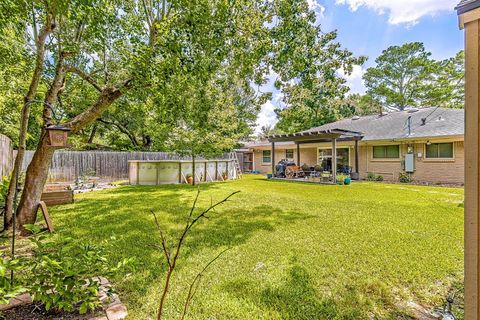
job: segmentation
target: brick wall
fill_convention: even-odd
[[[425,159],[424,149],[425,145],[424,143],[415,145],[415,172],[413,175],[413,180],[423,181],[433,183],[450,183],[463,184],[464,180],[464,141],[456,141],[454,144],[454,160],[439,160]],[[422,158],[418,158],[418,152],[422,152]]]
[[[464,178],[464,150],[463,141],[456,141],[454,144],[454,159],[450,160],[439,160],[425,159],[425,143],[416,143],[413,145],[415,158],[415,171],[412,175],[413,179],[418,182],[437,183],[448,183],[463,184]],[[404,143],[400,145],[400,159],[386,160],[373,159],[373,145],[360,145],[359,150],[359,171],[361,179],[366,179],[369,172],[384,176],[385,181],[398,181],[399,174],[403,171],[403,161],[404,157],[407,152],[408,144]],[[328,143],[316,146],[302,146],[300,164],[316,165],[317,161],[317,150],[318,146],[329,147]],[[264,174],[271,172],[271,164],[262,163],[262,150],[270,150],[270,147],[264,147],[255,149],[254,154],[254,168]],[[285,149],[294,149],[294,161],[296,161],[296,148],[293,144],[292,146],[276,146],[275,161],[276,163],[285,157]],[[355,155],[353,147],[349,145],[350,149],[350,165],[354,171]],[[336,147],[346,147],[340,144]]]
[[[271,163],[262,163],[262,156],[263,150],[270,150],[270,147],[264,147],[261,149],[254,149],[254,170],[256,170],[263,174],[271,173]],[[306,163],[310,165],[315,165],[317,162],[316,158],[317,156],[316,147],[302,147],[300,155],[300,163],[302,164]],[[276,147],[275,154],[275,163],[277,163],[282,159],[286,158],[285,153],[286,149],[294,149],[294,157],[290,160],[297,161],[297,151],[296,146],[286,147],[281,147]]]

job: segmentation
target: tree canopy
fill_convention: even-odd
[[[431,58],[431,53],[426,50],[422,42],[414,42],[396,46],[392,46],[383,51],[381,55],[375,60],[377,66],[368,68],[363,78],[367,89],[367,94],[380,103],[388,110],[403,110],[408,107],[424,107],[435,106],[457,108],[462,108],[464,75],[463,64],[464,56],[462,51],[452,58],[438,61]]]
[[[297,65],[280,68],[281,72],[276,82],[278,89],[283,88],[283,107],[279,107],[275,111],[279,120],[275,128],[284,132],[295,132],[337,120],[337,111],[333,106],[333,101],[344,98],[349,89],[344,78],[340,76],[339,70],[343,70],[347,74],[351,73],[354,65],[362,65],[367,57],[355,57],[349,50],[341,48],[340,44],[336,41],[337,33],[333,32],[324,33],[320,28],[314,24],[315,16],[307,15],[302,12],[302,8],[293,6],[290,11],[296,10],[302,24],[301,33],[291,40],[298,42],[291,47],[298,48],[292,54],[297,56]],[[280,29],[290,27],[286,24],[278,26]],[[291,73],[295,68],[299,68],[298,73]],[[281,55],[278,61],[282,62]]]

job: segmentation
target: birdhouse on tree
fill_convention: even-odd
[[[46,127],[49,137],[49,146],[58,148],[67,147],[68,132],[72,130],[71,129],[67,127],[59,125],[51,125],[47,127]]]

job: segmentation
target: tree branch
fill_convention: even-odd
[[[203,274],[208,268],[213,263],[222,256],[225,252],[229,250],[231,248],[227,248],[218,254],[216,257],[206,264],[202,271],[199,272],[194,279],[191,284],[189,288],[189,291],[185,302],[183,311],[180,319],[182,320],[184,319],[186,315],[191,302],[199,286],[199,283]]]
[[[65,66],[65,71],[68,72],[74,73],[81,77],[84,80],[91,84],[97,91],[102,92],[103,88],[99,85],[96,82],[90,74],[88,74],[79,68],[74,66]]]
[[[166,244],[166,240],[162,231],[156,215],[153,211],[152,209],[151,212],[154,218],[155,222],[156,225],[161,237],[162,244],[162,248],[166,258],[169,268],[171,268],[171,266],[170,255]]]
[[[121,124],[114,121],[108,121],[101,118],[100,117],[97,121],[107,125],[110,125],[116,127],[119,131],[127,136],[133,145],[134,147],[138,147],[138,143],[137,139],[134,134],[129,131],[126,127]]]
[[[72,130],[72,133],[77,132],[82,129],[86,126],[96,121],[109,106],[123,94],[120,89],[109,87],[105,87],[97,98],[97,100],[86,110],[69,121],[64,124],[64,125]]]

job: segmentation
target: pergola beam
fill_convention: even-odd
[[[320,140],[326,140],[321,142],[327,142],[334,138],[338,140],[342,139],[344,141],[352,141],[356,139],[360,139],[363,137],[361,133],[353,131],[338,129],[333,129],[329,130],[320,131],[312,132],[301,132],[292,134],[276,135],[272,135],[267,139],[271,142],[284,142],[288,141],[309,143],[316,142]]]

